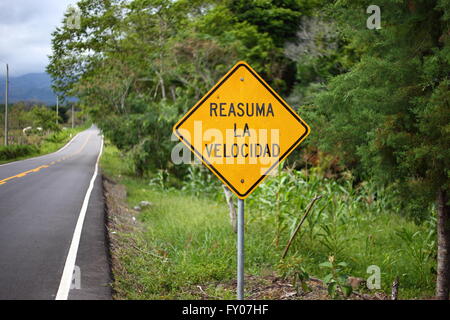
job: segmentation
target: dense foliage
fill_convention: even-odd
[[[11,145],[9,146],[0,146],[0,161],[8,160],[30,155],[32,154],[36,154],[38,151],[38,147],[37,147],[33,145]]]
[[[450,147],[450,77],[450,37],[448,33],[450,22],[450,10],[448,1],[411,1],[403,5],[390,1],[378,1],[383,10],[383,23],[385,27],[378,31],[369,30],[361,27],[363,15],[357,20],[357,9],[364,1],[350,1],[336,7],[335,16],[343,27],[343,33],[351,42],[351,46],[364,48],[361,58],[348,72],[332,79],[327,90],[316,97],[315,101],[319,105],[318,113],[326,125],[319,126],[322,146],[342,158],[346,165],[356,169],[367,177],[373,177],[384,182],[396,182],[408,200],[409,206],[407,211],[419,218],[423,218],[426,213],[423,206],[435,200],[438,190],[449,189]]]

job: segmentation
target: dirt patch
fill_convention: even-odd
[[[106,176],[103,176],[103,180],[105,201],[108,213],[108,225],[111,239],[118,238],[113,235],[118,232],[131,232],[138,227],[135,218],[136,212],[128,207],[126,203],[127,195],[125,186],[118,184]]]
[[[132,250],[139,251],[139,246],[132,237],[122,236],[127,234],[140,232],[141,228],[136,219],[137,212],[129,208],[126,203],[127,195],[125,186],[119,184],[107,177],[103,176],[104,195],[107,220],[106,223],[110,248],[111,269],[113,278],[113,299],[121,299],[126,296],[114,285],[116,279],[131,279],[133,276],[126,271],[119,258],[124,251]]]
[[[249,275],[245,277],[246,300],[329,300],[326,285],[320,279],[312,278],[306,282],[311,291],[305,292],[301,290],[297,291],[293,284],[289,281],[274,274],[263,276],[259,276]],[[214,292],[221,291],[236,292],[236,279],[225,283],[210,283],[203,286],[199,285],[193,286],[187,289],[192,295],[205,300],[210,300],[220,299],[220,297],[214,295]],[[390,300],[386,294],[379,292],[372,294],[354,292],[347,300]]]

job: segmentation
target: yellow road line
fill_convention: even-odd
[[[50,166],[70,158],[75,155],[79,154],[85,147],[90,139],[90,138],[92,134],[93,133],[89,134],[86,140],[78,151],[62,158],[58,160],[50,162],[48,165],[42,165],[36,168],[29,170],[23,172],[7,178],[0,180],[0,185],[5,184],[7,181],[18,178],[21,178],[27,175],[27,174],[40,171],[42,169],[47,168]]]

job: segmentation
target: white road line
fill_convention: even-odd
[[[92,177],[81,208],[80,212],[74,232],[68,255],[65,264],[59,287],[55,300],[67,300],[68,298],[70,288],[72,281],[73,272],[75,264],[83,226],[88,206],[91,193],[93,189],[94,183],[98,173],[98,168],[99,160],[101,156],[103,148],[103,136],[101,142],[101,147],[96,163],[94,173]]]
[[[79,135],[85,131],[85,130],[81,132],[80,132],[73,137],[67,144],[60,149],[52,153],[47,154],[36,157],[26,159],[10,162],[3,164],[0,165],[0,167],[18,163],[21,162],[38,159],[43,157],[56,154],[62,151],[70,145]]]

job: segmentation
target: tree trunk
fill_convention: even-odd
[[[161,74],[159,78],[159,79],[161,90],[162,99],[165,100],[166,98],[166,92],[165,87],[164,80]]]
[[[446,300],[449,298],[450,276],[450,212],[448,202],[448,196],[447,191],[442,189],[438,191],[437,202],[438,223],[437,228],[438,247],[437,258],[437,274],[436,293],[436,297],[441,300]]]

